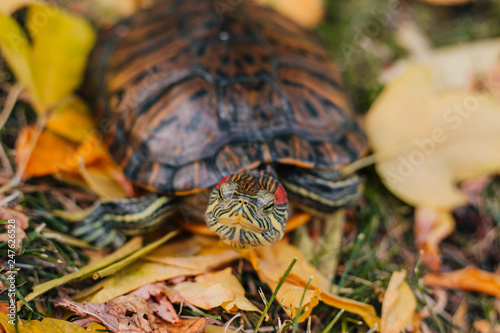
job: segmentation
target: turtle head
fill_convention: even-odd
[[[283,237],[288,214],[288,203],[285,189],[274,177],[257,171],[249,171],[228,176],[222,179],[212,191],[206,213],[206,220],[209,227],[216,234],[226,243],[234,247],[243,248],[272,244],[278,241]]]

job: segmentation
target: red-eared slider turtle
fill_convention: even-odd
[[[93,96],[97,96],[97,120],[113,157],[132,181],[152,192],[144,197],[100,202],[92,207],[76,233],[98,244],[121,243],[123,235],[152,229],[161,223],[167,215],[178,209],[180,201],[208,188],[211,193],[202,206],[208,227],[227,243],[240,248],[275,243],[283,237],[290,202],[317,214],[328,214],[359,195],[361,182],[356,175],[341,179],[339,169],[357,159],[366,149],[366,138],[355,120],[343,87],[339,72],[316,36],[273,10],[260,7],[249,1],[241,1],[235,8],[220,7],[220,0],[160,0],[154,7],[140,12],[103,34],[90,62],[88,80]]]

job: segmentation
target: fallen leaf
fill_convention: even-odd
[[[431,273],[427,274],[422,278],[425,285],[433,287],[441,287],[451,289],[460,289],[468,291],[473,291],[480,292],[495,296],[500,298],[500,274],[492,273],[484,271],[472,266],[470,266],[463,269],[445,273]]]
[[[95,34],[90,24],[85,20],[69,13],[60,8],[47,5],[34,4],[29,6],[26,21],[27,29],[32,39],[32,65],[33,83],[36,88],[44,111],[46,111],[64,98],[70,96],[81,83],[83,76],[88,56],[94,44]]]
[[[65,295],[60,295],[56,300],[55,305],[69,309],[79,315],[84,316],[89,316],[96,321],[103,324],[107,328],[113,332],[142,332],[167,333],[167,323],[157,319],[145,300],[137,296],[133,295],[121,296],[111,300],[105,304],[96,304],[87,302],[79,303],[73,301]]]
[[[0,14],[0,31],[3,31],[0,35],[0,50],[4,59],[9,66],[18,81],[29,93],[31,102],[34,108],[38,113],[42,113],[43,108],[38,96],[37,90],[34,84],[31,59],[33,51],[29,42],[21,27],[16,20],[10,17]]]
[[[474,329],[478,331],[480,333],[500,333],[500,324],[496,324],[496,325],[492,327],[492,326],[487,320],[483,319],[481,320],[475,321],[473,324]]]
[[[96,127],[88,105],[80,98],[75,96],[71,96],[63,102],[57,105],[51,113],[47,121],[46,126],[51,132],[59,136],[67,139],[71,141],[81,143],[85,141],[90,137],[97,133]]]
[[[181,321],[176,311],[173,306],[168,299],[165,293],[165,289],[166,285],[164,282],[160,282],[156,283],[150,284],[140,287],[129,294],[130,295],[135,295],[145,300],[154,313],[167,322],[172,324],[176,326],[180,325]]]
[[[231,333],[236,332],[233,330],[225,327],[213,325],[206,326],[205,333]]]
[[[200,333],[205,332],[205,328],[216,320],[212,318],[198,318],[196,319],[183,319],[179,326],[168,325],[168,333]],[[233,331],[228,329],[227,333],[231,333]]]
[[[301,25],[307,28],[313,28],[321,21],[324,15],[324,0],[257,0],[255,1],[261,5],[265,5],[270,6],[279,12]]]
[[[53,332],[76,333],[87,333],[89,332],[82,327],[67,321],[51,318],[45,318],[41,321],[35,320],[27,321],[23,321],[23,325],[18,324],[19,333],[44,333]],[[11,320],[5,313],[0,313],[0,323],[3,327],[7,333],[17,333],[14,325],[8,322]]]
[[[142,259],[132,264],[106,279],[99,285],[99,290],[92,290],[91,296],[87,296],[85,290],[81,292],[88,301],[96,303],[101,303],[116,297],[130,292],[140,287],[148,284],[171,279],[178,277],[191,276],[196,276],[205,273],[209,270],[220,265],[228,262],[229,258],[237,258],[233,253],[231,256],[221,255],[217,263],[217,256],[212,257],[212,262],[208,265],[201,265],[197,267],[193,267],[193,263],[198,263],[197,255],[204,256],[210,253],[221,253],[218,240],[209,237],[195,236],[192,238],[186,239],[182,242],[175,242],[163,245],[144,258],[154,257],[156,262],[163,255],[170,258],[182,258],[179,261],[173,260],[168,264],[147,261]],[[228,250],[228,246],[222,245],[222,249]]]
[[[102,303],[119,296],[130,292],[142,286],[147,284],[166,280],[181,276],[193,276],[201,274],[205,271],[200,269],[197,270],[177,267],[142,261],[144,260],[140,260],[126,267],[114,275],[100,282],[98,290],[86,298],[87,301],[95,303]],[[81,291],[84,296],[86,293],[86,289]],[[76,294],[75,298],[80,298]]]
[[[164,245],[145,257],[146,260],[184,268],[208,270],[233,261],[242,257],[241,254],[232,248],[220,245],[218,240],[214,238],[201,238],[196,236],[189,239]],[[185,249],[185,253],[179,252],[179,249]]]
[[[379,159],[376,168],[384,183],[393,193],[406,202],[418,208],[433,209],[439,213],[443,223],[434,223],[441,230],[434,232],[434,239],[441,239],[447,236],[443,231],[452,232],[444,219],[451,210],[466,203],[466,196],[457,188],[457,183],[477,178],[486,174],[499,172],[500,168],[500,130],[500,102],[490,94],[457,90],[434,90],[433,79],[434,73],[429,66],[413,64],[399,78],[388,84],[372,106],[366,118],[366,129],[373,148]],[[437,249],[437,244],[431,244],[430,248]]]
[[[274,291],[279,282],[292,260],[296,257],[297,261],[291,272],[278,292],[276,298],[290,317],[294,317],[297,314],[302,294],[309,278],[312,277],[312,282],[305,295],[301,317],[299,319],[300,322],[306,319],[320,300],[327,304],[340,309],[343,308],[347,311],[358,315],[364,320],[367,325],[371,327],[377,324],[380,328],[380,320],[376,314],[375,309],[370,305],[335,295],[329,292],[329,280],[321,273],[305,260],[299,249],[294,246],[282,241],[270,246],[253,248],[245,252],[245,255],[252,264],[262,282],[266,283]]]
[[[211,284],[209,286],[205,286],[199,283],[193,282],[183,282],[173,287],[183,298],[187,302],[200,308],[207,310],[220,306],[226,302],[233,301],[235,297],[233,292],[228,288],[219,283]]]
[[[228,312],[234,312],[239,310],[248,311],[260,311],[245,296],[245,291],[236,277],[232,273],[231,268],[227,268],[217,272],[204,274],[196,277],[195,282],[182,282],[173,287],[187,302],[196,306],[207,310],[215,307],[222,306]]]
[[[122,183],[117,182],[117,180],[112,176],[120,172],[117,166],[112,162],[103,162],[86,167],[82,162],[79,168],[80,174],[90,189],[100,197],[106,199],[128,197],[127,188],[129,192],[132,188],[131,182],[124,178]]]
[[[381,332],[388,333],[397,333],[402,332],[407,324],[411,322],[415,312],[417,304],[415,296],[405,280],[407,271],[403,270],[398,272],[394,272],[391,277],[386,293],[385,293],[382,305],[381,328]]]
[[[417,208],[415,211],[415,229],[416,243],[419,249],[423,250],[422,257],[422,261],[426,263],[432,270],[438,270],[441,266],[441,258],[439,248],[439,243],[454,231],[455,227],[455,222],[452,215],[449,211],[430,208]]]

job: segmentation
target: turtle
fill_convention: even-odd
[[[363,181],[357,174],[342,175],[342,168],[357,160],[367,150],[367,138],[357,120],[339,70],[315,32],[307,30],[270,8],[245,0],[231,5],[222,0],[160,0],[150,8],[141,10],[101,34],[89,60],[86,90],[94,102],[98,126],[113,158],[128,178],[147,193],[140,197],[99,201],[80,215],[81,225],[75,229],[75,234],[99,245],[121,244],[126,236],[154,230],[189,201],[204,193],[194,206],[200,213],[194,214],[226,243],[237,248],[270,245],[282,239],[291,207],[302,209],[318,216],[325,216],[356,200],[362,191]]]

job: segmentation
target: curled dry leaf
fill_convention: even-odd
[[[254,248],[246,252],[246,256],[252,264],[258,275],[261,281],[269,285],[272,290],[275,289],[289,265],[295,257],[298,259],[294,267],[277,294],[277,299],[289,316],[293,317],[297,314],[303,292],[309,278],[312,276],[312,282],[305,295],[302,312],[299,322],[305,320],[320,300],[327,304],[340,309],[343,308],[347,311],[358,315],[364,320],[367,325],[371,327],[377,324],[380,328],[380,320],[376,313],[374,308],[370,305],[339,296],[329,292],[329,280],[304,259],[304,257],[298,248],[283,241],[270,246]]]
[[[406,325],[411,322],[415,312],[417,304],[415,296],[405,280],[407,271],[403,270],[398,272],[394,272],[391,277],[386,293],[385,293],[382,305],[381,328],[381,332],[388,333],[397,333],[402,332]]]
[[[22,245],[22,241],[27,238],[24,231],[28,226],[29,219],[26,215],[19,211],[0,206],[0,220],[4,220],[15,219],[15,248],[16,250],[20,249]],[[9,238],[9,234],[6,232],[4,233],[0,233],[0,242],[7,242],[12,238]],[[7,228],[8,223],[2,227]]]
[[[11,320],[5,313],[0,313],[0,329],[3,327],[6,333],[43,333],[53,332],[76,333],[87,333],[89,332],[82,327],[67,321],[51,318],[45,318],[41,321],[35,320],[28,321],[30,322],[23,321],[23,325],[17,325],[18,332],[16,332],[16,327],[8,322]]]
[[[470,291],[482,292],[500,298],[500,274],[484,271],[472,266],[470,266],[460,270],[438,274],[430,273],[424,276],[423,279],[425,285],[433,287],[440,287],[452,289],[460,289]]]
[[[113,332],[142,332],[167,333],[167,323],[157,319],[154,315],[152,310],[148,305],[146,301],[140,297],[133,295],[121,296],[115,299],[110,300],[105,304],[96,304],[87,302],[79,303],[73,301],[68,297],[64,295],[60,295],[56,300],[55,305],[69,309],[79,315],[84,316],[89,316],[94,320],[101,323]]]
[[[245,296],[245,291],[236,277],[232,273],[231,267],[224,270],[212,273],[209,273],[196,277],[195,282],[182,282],[175,286],[174,288],[188,303],[207,310],[215,307],[222,306],[227,312],[234,312],[239,310],[250,311],[260,311]]]
[[[500,122],[500,102],[490,94],[457,90],[451,91],[442,90],[438,92],[434,90],[433,72],[429,66],[412,64],[402,75],[387,86],[372,106],[366,118],[366,129],[373,148],[379,158],[376,168],[383,181],[392,192],[408,203],[417,207],[434,209],[441,214],[466,203],[466,196],[456,187],[457,183],[479,177],[485,174],[498,172],[500,168]],[[446,236],[441,231],[433,238],[439,240]],[[434,222],[437,228],[443,228],[443,224]],[[428,247],[437,249],[437,244],[428,244]]]
[[[183,319],[180,325],[176,326],[168,325],[168,333],[196,333],[209,332],[204,330],[211,324],[215,322],[215,319],[211,318],[198,318],[194,319]],[[227,333],[231,333],[233,330],[227,330]]]
[[[177,326],[180,325],[181,322],[179,317],[173,306],[168,299],[165,293],[165,289],[166,285],[164,282],[159,282],[157,283],[149,284],[141,287],[138,289],[130,293],[129,295],[135,295],[145,300],[154,313],[167,322]]]

